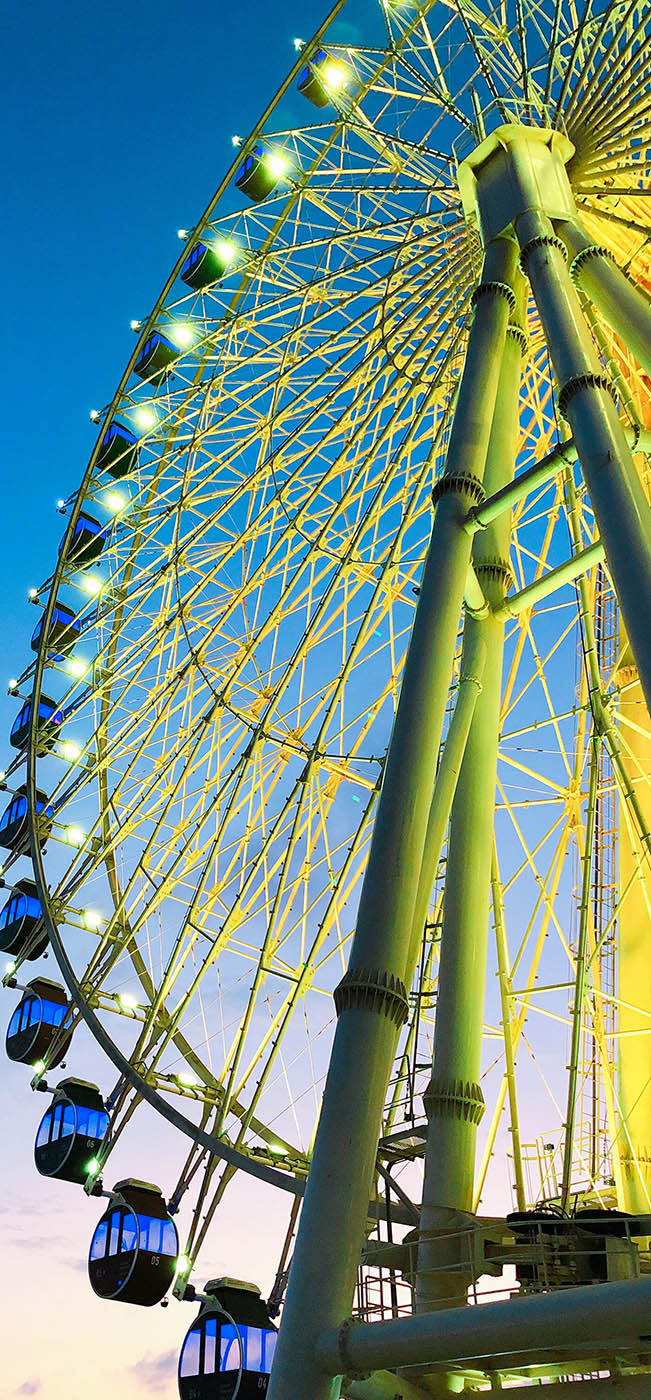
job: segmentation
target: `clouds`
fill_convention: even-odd
[[[154,1393],[168,1392],[176,1379],[178,1362],[178,1354],[176,1350],[171,1350],[157,1356],[147,1353],[134,1365],[129,1368],[129,1373],[136,1378],[140,1386]]]
[[[31,1378],[22,1383],[14,1393],[19,1396],[30,1396],[38,1394],[42,1389],[43,1382],[38,1378]]]

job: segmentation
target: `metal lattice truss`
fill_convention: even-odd
[[[569,173],[584,225],[642,287],[651,286],[648,215],[651,33],[645,4],[477,3],[384,4],[370,48],[340,42],[338,4],[329,27],[308,46],[245,149],[259,139],[286,159],[285,175],[262,204],[240,207],[229,172],[190,239],[228,244],[232,259],[221,281],[197,293],[178,279],[185,249],[148,321],[100,427],[116,419],[139,432],[138,469],[116,485],[92,460],[70,507],[70,532],[82,505],[106,522],[106,544],[98,565],[76,570],[67,549],[36,600],[48,613],[57,599],[78,611],[83,631],[73,653],[54,663],[45,646],[19,682],[55,695],[66,719],[53,751],[31,757],[31,777],[55,809],[51,838],[36,862],[60,962],[78,1007],[120,1070],[105,1156],[145,1095],[193,1139],[179,1191],[201,1178],[200,1205],[241,1166],[298,1192],[306,1172],[333,1027],[332,991],[343,974],[432,515],[431,488],[443,460],[481,258],[479,240],[463,219],[456,165],[493,125],[514,120],[560,127],[576,146]],[[638,822],[648,785],[637,742],[649,730],[617,703],[620,650],[613,590],[604,563],[510,618],[507,628],[495,832],[494,939],[487,984],[481,1191],[507,1186],[505,1102],[523,1141],[547,1137],[562,1160],[567,1055],[574,1014],[583,1029],[577,1082],[583,1124],[571,1145],[573,1180],[607,1199],[619,1126],[615,1064],[618,1027],[612,941],[631,890],[650,897]],[[510,564],[516,594],[595,540],[594,516],[578,469],[570,465],[525,496],[514,509]],[[588,959],[584,1002],[572,1013],[586,827],[615,793],[639,857],[627,883],[588,910]],[[441,884],[438,880],[387,1109],[387,1133],[408,1125],[431,1058]],[[555,449],[564,433],[536,308],[530,301],[522,381],[518,474]],[[588,307],[604,369],[614,378],[632,441],[651,419],[648,383],[618,340]],[[296,95],[293,81],[321,44],[340,71],[323,113]],[[137,352],[154,326],[183,346],[168,375],[140,382],[132,373]],[[594,686],[606,697],[614,725],[590,787]],[[595,597],[611,617],[611,651],[594,646]],[[529,1197],[556,1194],[547,1157],[544,1182],[528,1180]],[[281,128],[290,100],[306,125]],[[517,1052],[517,1090],[508,1079]]]

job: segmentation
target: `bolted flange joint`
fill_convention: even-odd
[[[561,416],[567,419],[567,410],[572,400],[576,394],[588,388],[595,388],[607,391],[615,402],[615,393],[610,377],[595,372],[571,377],[560,389],[558,400]]]
[[[432,1078],[423,1095],[423,1102],[428,1119],[435,1117],[455,1117],[478,1124],[485,1110],[485,1103],[480,1084],[459,1079],[444,1080]]]
[[[384,1014],[398,1026],[402,1026],[407,1019],[409,1008],[407,992],[403,982],[392,974],[374,968],[353,968],[348,970],[334,992],[335,1007],[339,1016],[343,1011],[353,1008],[369,1010]]]
[[[509,323],[507,328],[506,335],[516,342],[519,345],[522,355],[526,355],[528,348],[528,337],[524,329],[520,326],[514,323]]]
[[[538,249],[548,246],[556,248],[562,255],[565,261],[567,261],[567,251],[564,244],[559,238],[551,234],[549,235],[541,235],[534,238],[527,242],[521,250],[519,262],[522,273],[527,276],[527,266],[530,255]]]
[[[434,484],[432,492],[432,500],[434,507],[444,495],[453,493],[466,498],[468,508],[481,504],[486,498],[484,489],[480,479],[469,473],[448,473],[444,472]]]
[[[498,296],[503,298],[507,301],[511,313],[514,313],[516,308],[516,299],[512,289],[508,284],[497,281],[489,281],[484,283],[480,283],[474,290],[471,296],[471,307],[474,309],[479,301],[489,296]]]
[[[605,258],[617,265],[616,260],[613,254],[607,247],[594,244],[580,250],[573,258],[570,264],[569,269],[570,276],[575,285],[579,285],[579,281],[581,269],[586,262],[595,257]]]
[[[514,581],[513,574],[509,562],[501,557],[493,559],[479,560],[474,561],[475,571],[480,578],[489,582],[500,582],[506,590]]]

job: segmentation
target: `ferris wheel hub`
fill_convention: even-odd
[[[576,211],[566,167],[575,150],[573,144],[562,132],[512,123],[500,126],[484,139],[458,166],[457,176],[464,214],[468,223],[478,229],[484,244],[504,233],[522,214],[532,209],[541,209],[550,219],[572,219]]]

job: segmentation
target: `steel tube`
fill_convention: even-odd
[[[605,551],[601,541],[598,541],[578,552],[564,563],[551,570],[533,583],[519,592],[507,598],[495,612],[495,616],[502,618],[514,617],[563,586],[579,577],[604,559]]]
[[[438,993],[431,1081],[424,1096],[428,1125],[415,1299],[417,1310],[448,1305],[453,1298],[464,1304],[471,1276],[468,1258],[459,1255],[459,1238],[450,1228],[447,1211],[472,1211],[477,1127],[484,1107],[480,1085],[484,997],[504,632],[504,621],[494,612],[481,619],[467,614],[464,626],[464,652],[483,646],[486,655],[481,690],[476,702],[454,797],[450,821],[440,951]],[[484,480],[492,492],[506,485],[515,470],[522,341],[515,325],[506,342],[492,423]],[[505,514],[473,539],[473,564],[491,608],[501,604],[510,578],[508,563],[511,516]],[[517,273],[520,317],[524,311],[524,283]]]
[[[522,472],[507,486],[487,497],[486,501],[469,512],[464,528],[473,533],[489,524],[504,512],[511,509],[529,494],[555,477],[567,466],[576,460],[577,452],[573,439],[569,438],[531,467]],[[651,452],[651,431],[643,428],[638,434],[634,428],[627,427],[622,430],[628,444],[634,451]]]
[[[645,370],[651,375],[651,308],[647,299],[617,264],[607,250],[598,246],[577,220],[558,221],[556,228],[567,248],[571,261],[571,279],[583,290]]]
[[[483,637],[475,629],[463,649],[457,697],[437,772],[429,815],[414,910],[410,963],[416,963],[450,814],[458,777],[477,700],[482,688],[482,681],[486,657],[486,647]]]
[[[386,1093],[400,1028],[407,1011],[406,991],[415,970],[408,966],[415,900],[471,547],[463,522],[483,474],[508,322],[510,294],[503,284],[510,283],[515,265],[515,248],[511,239],[498,239],[486,248],[480,294],[476,302],[443,477],[440,483],[433,525],[385,770],[348,970],[335,995],[338,1018],[267,1400],[294,1400],[301,1394],[312,1400],[333,1400],[340,1392],[340,1380],[326,1377],[315,1362],[315,1341],[323,1324],[339,1322],[350,1310],[363,1240]]]
[[[323,1331],[316,1346],[316,1358],[323,1371],[330,1373],[349,1368],[362,1373],[391,1366],[436,1366],[446,1362],[479,1365],[497,1371],[516,1365],[519,1356],[522,1365],[542,1364],[553,1356],[567,1357],[568,1369],[580,1369],[581,1355],[633,1351],[648,1352],[651,1329],[651,1278],[573,1288],[477,1306],[422,1313],[381,1322],[346,1326]]]
[[[560,390],[561,409],[569,422],[596,519],[648,705],[651,710],[651,630],[648,610],[651,599],[651,512],[589,332],[550,220],[536,206],[537,192],[531,194],[531,205],[514,222]],[[513,161],[517,160],[517,146],[513,147]]]

